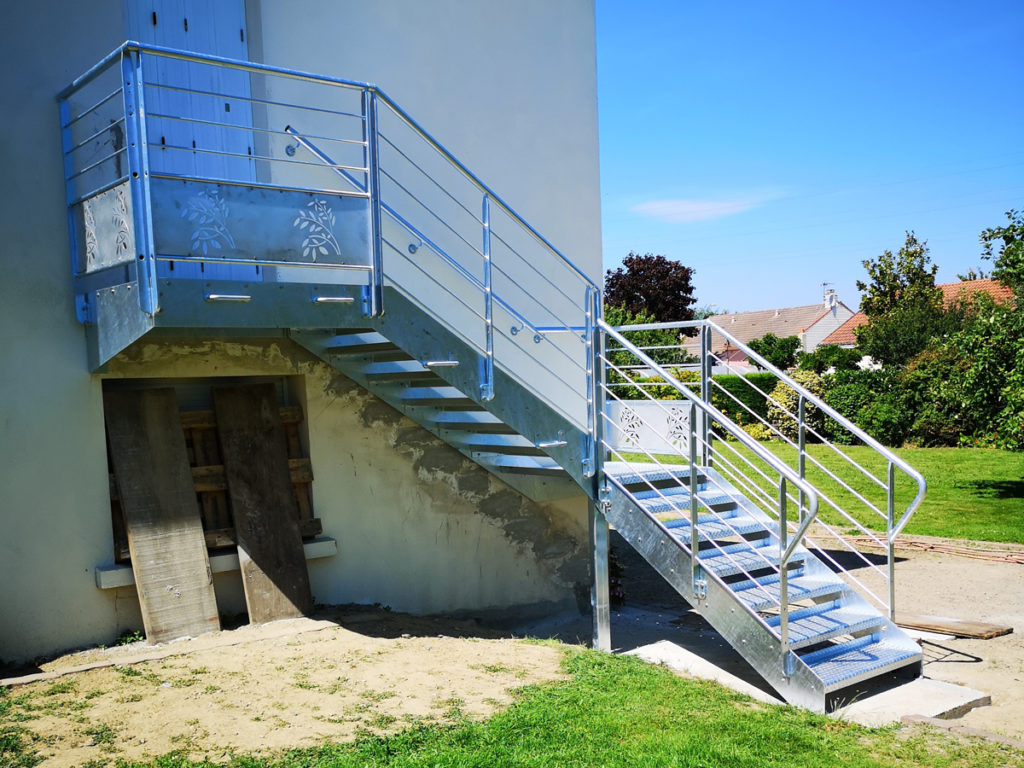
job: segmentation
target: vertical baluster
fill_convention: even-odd
[[[805,400],[804,395],[800,393],[798,403],[798,472],[801,480],[805,479],[806,438]],[[799,507],[798,513],[800,522],[802,523],[805,515],[805,498],[804,491],[801,489],[799,493],[798,503]]]
[[[779,517],[780,589],[779,597],[780,601],[780,643],[782,658],[783,673],[787,678],[791,673],[791,665],[788,646],[788,564],[785,557],[788,542],[788,526],[786,480],[784,476],[780,474],[778,490]]]
[[[373,318],[383,313],[383,259],[381,217],[381,198],[379,161],[378,104],[376,93],[368,89],[363,91],[362,103],[364,138],[366,146],[366,160],[371,226],[372,271],[370,277],[370,287],[369,306],[364,305],[364,312]]]
[[[888,463],[887,484],[887,564],[889,595],[889,610],[891,619],[895,621],[895,578],[894,569],[895,565],[894,554],[894,537],[893,533],[895,501],[894,496],[895,467],[891,459]]]
[[[690,469],[689,488],[690,518],[690,544],[692,569],[691,574],[691,585],[693,594],[697,595],[699,591],[699,583],[702,582],[698,557],[699,543],[697,497],[697,453],[696,422],[697,414],[696,405],[691,401],[689,405],[689,423],[688,448]]]
[[[492,400],[494,396],[493,371],[493,304],[492,281],[491,242],[490,217],[490,196],[484,193],[482,201],[482,238],[484,309],[485,354],[483,363],[482,380],[480,384],[480,395],[482,400],[487,401]]]
[[[700,376],[701,398],[706,404],[711,404],[712,395],[711,390],[711,331],[707,325],[702,325],[700,329]],[[701,414],[701,430],[703,466],[711,467],[711,456],[712,452],[711,441],[712,432],[709,417],[705,412]]]

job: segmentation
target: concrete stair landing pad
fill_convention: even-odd
[[[991,704],[991,696],[970,688],[928,678],[921,677],[912,681],[857,700],[846,706],[837,708],[830,716],[871,727],[877,727],[898,723],[906,716],[948,719],[960,717],[974,708]],[[780,700],[690,651],[670,641],[664,640],[633,649],[624,655],[634,655],[648,662],[662,665],[677,673],[714,681],[763,703],[782,704]]]

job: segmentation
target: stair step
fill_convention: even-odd
[[[363,373],[369,382],[376,382],[426,380],[433,380],[443,385],[443,380],[432,370],[424,366],[417,360],[405,360],[370,363],[363,368]]]
[[[790,619],[788,623],[788,636],[791,650],[795,650],[825,641],[832,638],[877,628],[884,623],[883,617],[878,614],[846,607],[838,607],[830,604],[823,606],[816,606],[790,612]],[[778,615],[770,617],[767,621],[769,625],[777,629],[780,625],[781,619]]]
[[[527,456],[520,456],[480,453],[477,459],[498,471],[515,474],[520,474],[563,477],[568,475],[564,469],[551,459],[543,457],[536,458]]]
[[[437,406],[449,408],[480,408],[477,404],[455,387],[445,386],[412,386],[405,389],[399,396],[403,404],[411,406]]]
[[[687,477],[687,482],[684,486],[675,485],[660,489],[653,489],[639,490],[632,493],[632,495],[636,500],[643,501],[651,499],[657,500],[666,497],[684,496],[688,499],[690,491]],[[697,486],[697,493],[706,490],[707,483],[699,479]]]
[[[895,670],[920,660],[922,652],[894,645],[873,635],[859,638],[799,656],[824,683],[827,691],[851,685],[861,680]]]
[[[766,532],[761,522],[749,516],[743,515],[736,515],[731,517],[725,517],[706,522],[698,522],[698,541],[705,541],[716,540],[759,532]],[[673,536],[684,543],[690,542],[690,528],[688,520],[679,520],[681,524],[672,526],[671,531]]]
[[[507,455],[540,456],[546,455],[543,451],[536,447],[533,442],[522,436],[517,434],[475,433],[462,438],[456,438],[452,442],[467,450],[498,453]]]
[[[737,502],[731,497],[725,494],[717,493],[698,492],[698,512],[720,513],[729,511],[737,507]],[[689,494],[686,495],[671,499],[656,498],[644,501],[641,505],[649,514],[656,514],[668,512],[689,513]]]
[[[738,582],[730,585],[737,598],[755,612],[778,606],[780,598],[780,574],[774,573],[757,579]],[[806,600],[840,595],[849,588],[840,579],[826,579],[819,577],[800,575],[794,577],[791,573],[787,587],[788,599],[790,603]]]
[[[381,334],[374,331],[360,330],[353,332],[339,334],[330,340],[324,349],[330,354],[367,354],[371,353],[398,350],[398,347]]]
[[[505,434],[515,434],[514,429],[489,412],[482,411],[443,411],[435,415],[432,420],[440,429],[446,429],[468,431],[480,433]]]
[[[699,563],[704,569],[720,577],[724,577],[744,573],[750,573],[770,567],[778,568],[780,559],[777,547],[755,547],[746,543],[742,543],[708,551],[715,554],[698,557]],[[791,564],[802,563],[802,557],[798,554],[791,560]]]
[[[688,486],[690,475],[689,466],[680,465],[678,469],[670,468],[655,464],[628,464],[621,462],[609,462],[604,465],[606,474],[617,483],[623,486],[628,490],[632,490],[636,487],[646,490],[668,486],[675,487]],[[703,475],[699,474],[698,481],[703,480]]]

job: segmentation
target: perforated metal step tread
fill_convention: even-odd
[[[698,536],[700,541],[719,540],[737,536],[766,531],[762,523],[754,518],[743,515],[737,515],[704,522],[698,522]],[[690,526],[688,520],[676,520],[670,529],[673,536],[685,543],[690,542]]]
[[[679,495],[675,498],[669,499],[656,497],[642,501],[641,505],[648,513],[653,514],[675,511],[689,511],[689,497],[688,493],[684,495]],[[698,492],[698,510],[710,510],[719,512],[737,507],[737,501],[728,494],[705,492]]]
[[[699,557],[699,563],[706,570],[720,577],[724,577],[744,573],[750,573],[770,567],[778,567],[780,560],[778,549],[774,547],[746,547],[740,548],[728,547],[726,552],[720,552],[716,550],[714,555],[703,556]],[[795,555],[792,563],[802,562],[800,555]]]
[[[920,661],[922,655],[920,651],[914,652],[868,636],[800,656],[801,658],[825,684],[826,690],[835,690],[855,683]]]
[[[737,598],[753,611],[761,611],[778,605],[780,598],[780,579],[777,573],[752,581],[748,580],[731,585]],[[849,588],[840,579],[827,579],[819,577],[799,575],[794,576],[791,572],[788,582],[787,590],[790,603],[841,594]]]
[[[795,650],[836,637],[873,629],[884,623],[884,619],[877,613],[870,613],[850,608],[837,607],[828,609],[816,608],[806,610],[807,615],[801,615],[805,611],[792,611],[788,627],[788,635],[791,649]],[[769,625],[774,627],[778,637],[780,620],[777,615],[768,620]]]

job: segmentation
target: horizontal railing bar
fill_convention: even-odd
[[[97,130],[87,137],[71,147],[62,154],[67,157],[98,137],[102,134],[124,123],[125,119],[123,115],[115,121]]]
[[[293,109],[358,119],[362,121],[365,117],[361,114],[320,107],[299,104],[291,102],[285,102],[251,95],[247,96],[236,94],[227,94],[154,81],[146,81],[145,86],[158,89],[224,99],[225,98],[236,101],[242,101],[263,106],[279,107],[287,109]]]
[[[100,194],[128,180],[129,176],[125,174],[115,179],[105,183],[87,193],[81,195],[70,202],[67,206],[72,207]]]
[[[380,174],[387,178],[409,196],[412,201],[419,205],[422,209],[467,246],[471,251],[482,259],[484,258],[483,254],[476,246],[471,243],[457,231],[443,218],[415,196],[415,195],[384,169],[380,169]]]
[[[543,279],[560,294],[573,304],[577,305],[579,300],[575,300],[562,290],[557,281],[551,281],[549,276],[543,274],[533,262],[522,255],[509,243],[503,238],[492,220],[491,231],[492,239],[503,245],[510,252],[517,257],[536,274]]]
[[[185,147],[173,144],[160,144],[151,142],[147,145],[151,155],[155,151],[163,151],[168,150],[176,152],[192,153],[250,161],[259,161],[280,164],[306,166],[318,168],[325,167],[335,170],[346,170],[366,173],[368,169],[364,166],[353,166],[341,164],[329,165],[301,160],[294,160],[247,153],[230,152],[222,150],[212,150],[199,147]]]
[[[543,309],[545,314],[561,324],[550,328],[556,328],[566,331],[572,331],[574,326],[564,321],[562,316],[543,303],[527,289],[523,287],[501,262],[500,258],[495,255],[492,248],[493,269],[501,274],[507,281],[510,287],[517,289],[525,298]],[[582,302],[575,302],[568,296],[562,293],[563,297],[570,303],[570,309],[581,314],[585,312]],[[533,325],[539,332],[543,326]],[[580,330],[586,330],[582,326]]]
[[[220,184],[230,186],[249,187],[282,191],[290,191],[317,194],[326,194],[344,197],[355,197],[369,199],[369,193],[327,188],[316,188],[284,185],[248,180],[243,181],[210,176],[190,176],[161,172],[151,172],[151,178],[190,181],[202,183]]]
[[[479,216],[467,207],[425,170],[414,161],[394,143],[383,132],[378,132],[378,136],[401,156],[439,190],[467,213],[477,226],[482,226],[482,222]]]
[[[123,147],[118,149],[117,149],[100,159],[66,177],[66,181],[71,181],[77,178],[103,164],[112,160],[127,150]]]
[[[866,506],[877,513],[881,518],[887,518],[887,515],[866,498],[848,484],[827,468],[810,453],[805,453],[806,458],[810,460],[813,464],[848,492],[852,494]]]
[[[454,292],[443,283],[439,281],[416,262],[409,260],[409,263],[424,275],[433,284],[450,295],[459,303],[471,312],[483,322],[485,316],[460,296]],[[384,236],[382,234],[382,242],[402,256],[402,249],[398,247]],[[417,304],[423,304],[422,300],[410,294],[410,296]],[[397,287],[403,287],[402,284],[394,280],[394,277],[389,277]]]
[[[358,271],[370,271],[372,267],[365,265],[358,265],[327,262],[297,262],[281,260],[257,259],[248,259],[237,257],[203,256],[156,254],[156,261],[195,263],[204,263],[213,265],[224,264],[286,267],[290,267]]]
[[[62,123],[62,128],[68,128],[72,126],[97,110],[113,98],[123,93],[123,86],[120,85],[105,96],[101,98],[88,108],[81,111],[72,117],[70,117],[66,123]],[[118,112],[123,120],[123,114],[119,108]]]
[[[250,125],[226,123],[192,117],[185,117],[151,111],[147,113],[147,119],[158,119],[204,126],[220,129],[225,128],[244,132],[286,137],[291,136],[288,132]],[[345,144],[366,147],[366,141],[359,139],[352,139],[334,138],[319,136],[306,136],[306,138],[313,138],[338,144]],[[150,140],[150,146],[162,146]],[[332,162],[324,165],[336,165]]]
[[[452,257],[448,255],[446,251],[436,244],[390,206],[382,203],[382,210],[386,212],[391,216],[402,226],[415,236],[432,251],[482,291],[484,290],[483,282]],[[393,248],[407,258],[404,252],[392,244]],[[406,259],[412,263],[416,262],[412,259]]]

